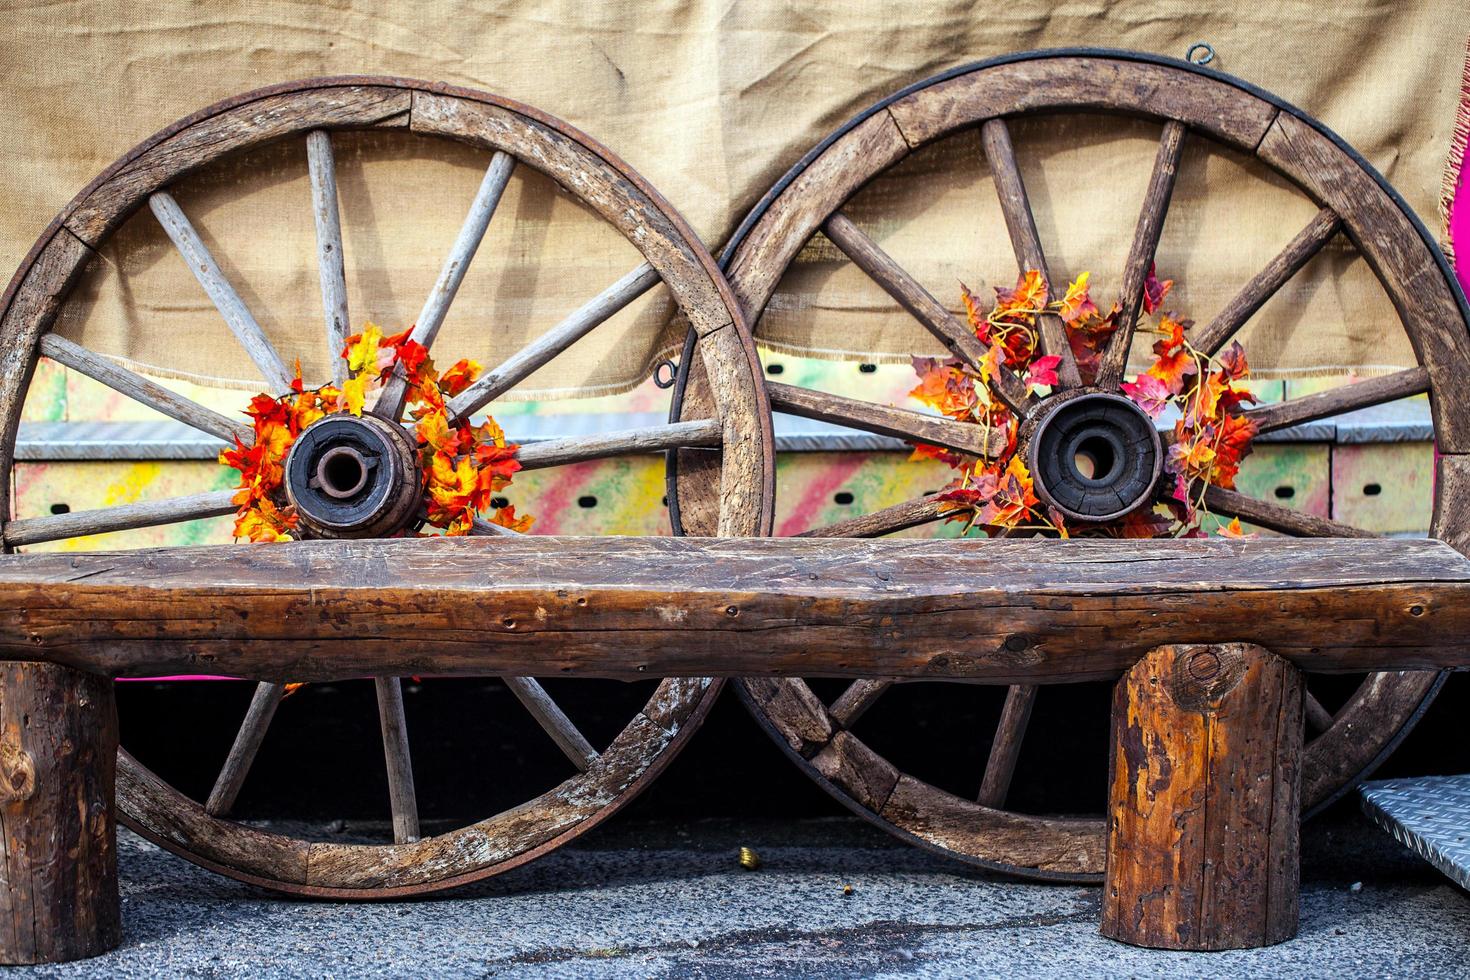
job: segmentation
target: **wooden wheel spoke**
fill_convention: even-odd
[[[329,359],[332,365],[334,384],[340,386],[346,379],[346,361],[340,355],[351,332],[345,280],[345,270],[334,157],[329,132],[316,130],[307,135],[308,164],[317,241],[319,273]]]
[[[1054,286],[1016,159],[1007,124],[1001,118],[987,120],[981,127],[982,143],[992,174],[1019,269],[1023,273],[1032,270],[1042,272],[1050,293]],[[1042,352],[1059,356],[1061,360],[1057,369],[1061,389],[1077,387],[1082,383],[1074,355],[1068,340],[1065,327],[1059,315],[1046,313],[1038,317]]]
[[[418,840],[420,835],[419,820],[400,679],[395,677],[375,678],[381,731],[384,749],[395,843],[405,843]]]
[[[521,532],[494,523],[476,515],[473,521],[470,533],[476,536],[519,536]]]
[[[599,754],[538,682],[534,678],[507,676],[502,678],[511,691],[578,770],[585,773],[597,759]]]
[[[939,446],[967,455],[993,457],[1003,451],[1007,440],[1004,432],[946,418],[768,381],[766,387],[773,410],[915,442]]]
[[[256,687],[249,708],[204,806],[205,812],[212,816],[221,816],[229,813],[236,800],[265,736],[266,732],[285,693],[285,684],[260,681]]]
[[[152,409],[199,430],[229,441],[237,438],[248,445],[254,438],[250,428],[94,353],[56,334],[46,334],[40,340],[40,350],[43,355],[120,393]]]
[[[1305,715],[1308,726],[1317,734],[1321,734],[1331,728],[1335,720],[1334,715],[1323,706],[1319,700],[1309,690],[1305,692]]]
[[[1342,225],[1337,214],[1329,208],[1323,208],[1292,241],[1235,295],[1222,311],[1194,336],[1193,342],[1197,348],[1211,355],[1217,353],[1276,292],[1335,236]]]
[[[1170,119],[1165,125],[1124,272],[1120,302],[1122,310],[1118,329],[1103,354],[1095,384],[1105,389],[1116,388],[1123,378],[1138,318],[1141,312],[1146,280],[1153,262],[1168,209],[1187,130],[1184,123]]]
[[[806,531],[796,536],[813,537],[849,537],[866,538],[879,536],[934,522],[945,517],[948,511],[942,508],[939,494],[935,493],[887,507],[870,513]]]
[[[998,808],[1004,805],[1011,784],[1023,740],[1039,688],[1034,685],[1014,685],[1009,688],[991,747],[977,800],[982,806]]]
[[[194,495],[134,503],[107,508],[15,520],[3,526],[3,539],[6,546],[22,546],[88,535],[163,525],[233,513],[237,507],[230,501],[235,491],[225,490]]]
[[[160,190],[149,197],[150,208],[191,271],[274,392],[278,394],[289,390],[293,378],[272,344],[220,269],[212,255],[173,197]]]
[[[1260,432],[1269,432],[1397,400],[1426,392],[1431,388],[1428,369],[1417,367],[1389,375],[1373,378],[1284,402],[1268,404],[1246,411],[1243,416],[1256,422]]]
[[[904,270],[869,237],[841,212],[834,212],[821,228],[834,244],[957,357],[976,368],[986,356],[988,347],[977,339],[973,331]],[[992,380],[1003,402],[1019,416],[1026,416],[1031,401],[1022,382],[1012,371],[1002,366]]]
[[[630,304],[660,281],[659,275],[649,263],[643,263],[617,281],[547,332],[480,377],[477,381],[448,404],[453,417],[466,417],[500,396],[557,356],[596,327]]]
[[[886,679],[860,679],[850,684],[828,709],[834,720],[843,728],[851,728],[858,720],[894,682]]]
[[[589,460],[683,448],[718,447],[722,442],[722,428],[719,420],[703,419],[533,443],[521,446],[516,457],[523,469],[544,468]]]
[[[413,327],[412,339],[425,347],[431,347],[484,236],[515,166],[515,158],[505,152],[497,151],[492,158],[463,224],[437,279]],[[379,396],[375,412],[395,420],[402,415],[407,383],[401,372],[396,372],[385,385]]]
[[[1374,533],[1257,499],[1238,492],[1212,486],[1207,488],[1204,499],[1206,507],[1212,512],[1240,519],[1267,529],[1304,537],[1378,537]]]

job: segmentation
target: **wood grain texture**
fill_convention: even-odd
[[[1260,432],[1269,432],[1421,394],[1429,390],[1430,378],[1427,369],[1418,367],[1360,381],[1282,402],[1271,403],[1247,410],[1243,415],[1256,423]]]
[[[980,426],[911,410],[887,406],[810,389],[767,381],[766,390],[774,411],[824,421],[919,443],[941,446],[967,455],[993,457],[1006,449],[1007,437],[1003,431],[993,429],[988,433]]]
[[[216,672],[265,680],[321,680],[363,675],[576,675],[624,678],[703,675],[950,677],[1001,684],[1111,679],[1160,642],[1219,631],[1251,643],[1270,640],[1281,655],[1317,672],[1464,667],[1470,643],[1470,563],[1441,542],[1406,540],[1013,541],[591,539],[525,537],[297,542],[265,548],[220,547],[0,557],[0,658],[50,661],[117,676]]]
[[[0,962],[8,965],[64,962],[98,955],[118,946],[121,937],[114,803],[114,763],[119,735],[111,681],[44,663],[0,663]]]
[[[650,264],[643,263],[618,280],[545,333],[498,365],[485,372],[470,386],[449,402],[451,415],[458,417],[469,415],[500,396],[557,356],[593,329],[624,308],[659,282],[658,274]]]
[[[1142,314],[1146,279],[1154,264],[1155,255],[1169,207],[1187,131],[1185,124],[1170,119],[1165,125],[1129,252],[1123,271],[1119,302],[1122,308],[1118,326],[1102,355],[1095,382],[1101,389],[1115,389],[1124,377],[1138,318]]]
[[[1299,670],[1262,647],[1242,644],[1164,646],[1152,651],[1116,684],[1113,707],[1107,864],[1101,934],[1138,946],[1191,950],[1250,948],[1282,942],[1296,934],[1298,922],[1299,838],[1303,687]]]
[[[141,375],[137,374],[54,333],[49,333],[40,338],[39,349],[40,353],[156,411],[199,430],[229,441],[237,439],[248,445],[253,441],[253,432],[249,426],[226,417]]]
[[[157,219],[174,244],[184,262],[211,300],[251,360],[257,367],[270,390],[279,395],[289,391],[292,377],[278,353],[239,295],[225,276],[195,228],[171,195],[161,191],[150,196],[149,204]]]
[[[1098,55],[1070,55],[1032,59],[991,66],[928,85],[892,103],[887,109],[910,145],[916,147],[959,129],[996,117],[1035,114],[1061,110],[1077,112],[1122,112],[1147,118],[1181,121],[1221,142],[1251,153],[1278,112],[1276,106],[1254,95],[1201,74],[1178,68]]]
[[[0,320],[0,475],[0,529],[11,514],[11,472],[15,442],[26,394],[36,363],[36,348],[40,337],[50,330],[74,281],[94,252],[65,229],[57,229],[48,240],[38,242],[7,288],[3,301],[3,316]]]
[[[1199,349],[1210,355],[1217,353],[1272,296],[1334,237],[1341,228],[1340,218],[1329,208],[1323,208],[1270,262],[1245,285],[1208,324],[1194,332],[1191,342]]]
[[[1320,538],[1377,538],[1376,533],[1265,501],[1212,485],[1207,488],[1204,497],[1205,506],[1212,512],[1229,517],[1234,517],[1267,529],[1301,537]]]
[[[256,687],[244,718],[204,806],[205,812],[211,816],[227,815],[233,807],[285,692],[285,685],[281,683],[261,682]]]
[[[420,836],[419,818],[401,683],[398,677],[377,677],[375,686],[389,792],[394,841],[401,844],[418,840]]]
[[[1056,290],[1035,223],[1024,183],[1016,159],[1007,124],[1003,119],[989,119],[981,125],[982,146],[991,171],[1019,270],[1023,274],[1033,270],[1042,273],[1050,294]],[[1042,313],[1038,318],[1042,354],[1060,356],[1057,372],[1061,389],[1073,388],[1082,384],[1075,357],[1067,337],[1066,328],[1058,314]]]
[[[431,347],[486,233],[516,164],[515,157],[503,151],[496,151],[493,155],[457,235],[441,267],[440,272],[413,325],[411,339],[427,348]],[[408,379],[400,365],[385,384],[377,399],[374,411],[394,421],[401,417],[407,392]]]
[[[833,719],[843,728],[851,728],[894,682],[886,679],[863,679],[852,682],[830,706],[828,710]]]
[[[94,247],[138,207],[147,196],[191,172],[227,154],[318,128],[401,127],[407,125],[411,94],[406,89],[385,85],[360,84],[345,80],[340,84],[325,84],[311,90],[261,91],[212,106],[141,143],[95,180],[63,212],[66,228]]]
[[[319,280],[322,297],[326,343],[333,367],[333,383],[339,387],[347,380],[346,360],[338,355],[344,349],[351,330],[345,278],[345,267],[334,157],[330,134],[324,130],[312,130],[307,136],[308,167],[317,247]]]
[[[944,506],[939,493],[933,493],[852,518],[815,528],[801,533],[801,537],[848,537],[863,538],[876,537],[937,521],[945,517],[948,511]]]
[[[727,275],[740,306],[753,329],[792,260],[827,218],[876,173],[896,163],[911,151],[888,112],[879,112],[857,125],[804,169],[772,203],[729,261]]]
[[[949,350],[951,354],[977,369],[990,348],[976,338],[974,330],[948,310],[941,302],[904,270],[852,221],[840,212],[835,212],[822,226],[822,230],[833,243]],[[1024,417],[1028,410],[1028,396],[1023,383],[1009,368],[1002,366],[992,379],[993,387],[1001,399],[1020,416]]]
[[[569,718],[536,680],[528,677],[504,677],[502,681],[579,771],[585,772],[597,759],[598,753]]]
[[[694,327],[701,335],[729,324],[733,312],[699,253],[695,236],[641,187],[592,149],[596,146],[584,137],[579,140],[528,115],[500,105],[432,92],[415,92],[411,126],[415,132],[440,135],[511,154],[574,192],[583,202],[621,232],[657,270]]]
[[[1470,399],[1448,396],[1470,376],[1470,334],[1453,290],[1410,218],[1384,189],[1342,149],[1302,120],[1283,112],[1266,133],[1256,154],[1341,217],[1344,229],[1375,273],[1399,314],[1420,362],[1429,372],[1433,388],[1441,396],[1432,400],[1436,441],[1442,453],[1470,452]]]
[[[721,444],[722,428],[718,420],[704,419],[634,429],[620,430],[525,444],[517,452],[516,457],[524,470],[543,468],[588,460],[655,452],[686,446],[717,446]]]
[[[998,808],[1004,805],[1019,757],[1021,747],[1038,691],[1035,685],[1020,685],[1009,687],[987,761],[977,799],[982,806]]]
[[[236,507],[231,501],[235,491],[225,490],[208,492],[190,496],[138,502],[94,510],[72,512],[11,521],[3,526],[3,540],[7,548],[115,531],[155,526],[234,513]]]

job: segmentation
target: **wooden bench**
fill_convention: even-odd
[[[9,963],[78,958],[103,952],[120,941],[112,783],[117,733],[111,678],[206,672],[279,682],[408,675],[574,675],[628,679],[687,675],[872,677],[1036,684],[1116,678],[1103,933],[1124,942],[1183,950],[1258,946],[1289,938],[1297,931],[1299,767],[1303,735],[1301,670],[1336,672],[1470,667],[1470,563],[1441,542],[1419,540],[985,541],[520,537],[487,539],[317,541],[263,547],[0,556],[0,820],[4,833],[4,878],[0,885],[0,959]]]

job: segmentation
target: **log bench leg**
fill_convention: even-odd
[[[1101,934],[1137,946],[1186,950],[1215,950],[1267,946],[1293,937],[1298,929],[1300,769],[1303,741],[1303,684],[1297,668],[1261,647],[1245,644],[1163,646],[1153,650],[1117,682],[1113,704],[1107,856]]]
[[[116,853],[114,785],[118,733],[113,687],[110,679],[44,663],[0,662],[0,876],[0,964],[28,964],[69,961],[97,955],[117,947],[121,935]]]

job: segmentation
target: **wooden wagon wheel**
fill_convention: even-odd
[[[964,67],[922,82],[874,106],[827,138],[782,178],[746,218],[721,258],[748,321],[756,325],[796,253],[819,231],[954,354],[974,365],[984,349],[970,329],[841,212],[854,192],[920,147],[965,129],[978,128],[1019,267],[1047,272],[1046,261],[1011,145],[1006,119],[1044,113],[1108,111],[1160,122],[1163,130],[1142,213],[1121,270],[1123,327],[1103,356],[1097,391],[1117,390],[1185,140],[1208,140],[1254,156],[1285,176],[1321,208],[1317,216],[1192,339],[1197,348],[1218,351],[1284,282],[1336,235],[1345,234],[1366,258],[1396,308],[1420,366],[1332,391],[1250,411],[1265,432],[1429,391],[1440,458],[1432,533],[1470,553],[1464,488],[1470,453],[1470,401],[1461,380],[1470,361],[1466,308],[1447,265],[1421,224],[1380,176],[1337,137],[1296,109],[1245,83],[1177,61],[1122,52],[1083,50],[1023,54]],[[1102,819],[1041,817],[1005,810],[1006,796],[1037,690],[1020,686],[1009,689],[977,796],[961,798],[903,772],[852,733],[852,726],[890,685],[859,680],[828,705],[801,679],[741,682],[740,691],[756,715],[802,768],[848,807],[907,840],[968,862],[1036,877],[1089,881],[1103,871]],[[1312,732],[1304,776],[1304,803],[1318,809],[1350,787],[1389,753],[1425,709],[1441,679],[1433,673],[1382,673],[1368,676],[1335,714],[1308,698]],[[976,426],[767,381],[772,409],[979,455]],[[1362,535],[1364,531],[1212,487],[1209,509],[1277,531],[1306,536]],[[1034,422],[1080,390],[1077,368],[1057,318],[1042,317],[1042,350],[1062,356],[1060,388],[1044,401],[1028,398],[1017,376],[1001,377],[997,394]],[[937,521],[941,513],[933,495],[807,532],[825,536],[876,536]],[[683,481],[682,461],[671,453],[675,486]]]
[[[669,425],[528,445],[519,456],[526,469],[681,446],[695,447],[707,480],[688,490],[683,509],[708,516],[711,528],[726,535],[768,534],[772,473],[770,425],[754,345],[716,263],[676,212],[632,170],[588,137],[534,109],[484,93],[396,78],[348,77],[290,83],[235,97],[182,120],[133,149],[76,197],[36,242],[4,295],[0,328],[0,515],[10,516],[11,471],[21,410],[38,358],[45,355],[195,429],[226,438],[250,433],[238,423],[50,332],[81,270],[120,224],[144,204],[150,206],[272,391],[282,393],[291,382],[281,360],[168,190],[170,184],[228,154],[282,138],[306,140],[313,200],[301,203],[315,215],[327,344],[340,351],[349,325],[331,130],[395,127],[423,137],[457,140],[488,151],[488,170],[412,335],[426,346],[432,342],[515,167],[530,167],[552,179],[636,246],[646,261],[477,381],[449,405],[454,416],[477,412],[662,280],[699,339],[686,365],[694,367],[689,405],[705,411],[674,416]],[[277,684],[261,684],[214,790],[204,804],[186,798],[124,752],[120,756],[118,786],[122,821],[161,846],[235,878],[302,895],[373,898],[429,892],[508,870],[572,840],[626,804],[657,774],[697,727],[721,686],[709,678],[666,679],[609,745],[592,746],[532,678],[506,678],[507,684],[573,764],[577,773],[537,798],[475,824],[420,840],[400,688],[396,678],[377,682],[389,779],[395,843],[356,845],[304,840],[259,830],[224,818],[282,694]],[[150,526],[230,513],[227,490],[84,512],[10,519],[0,525],[6,550],[92,533]],[[374,411],[395,421],[403,411],[403,384],[390,379]],[[484,523],[481,533],[512,533]],[[392,534],[402,522],[374,529]]]

